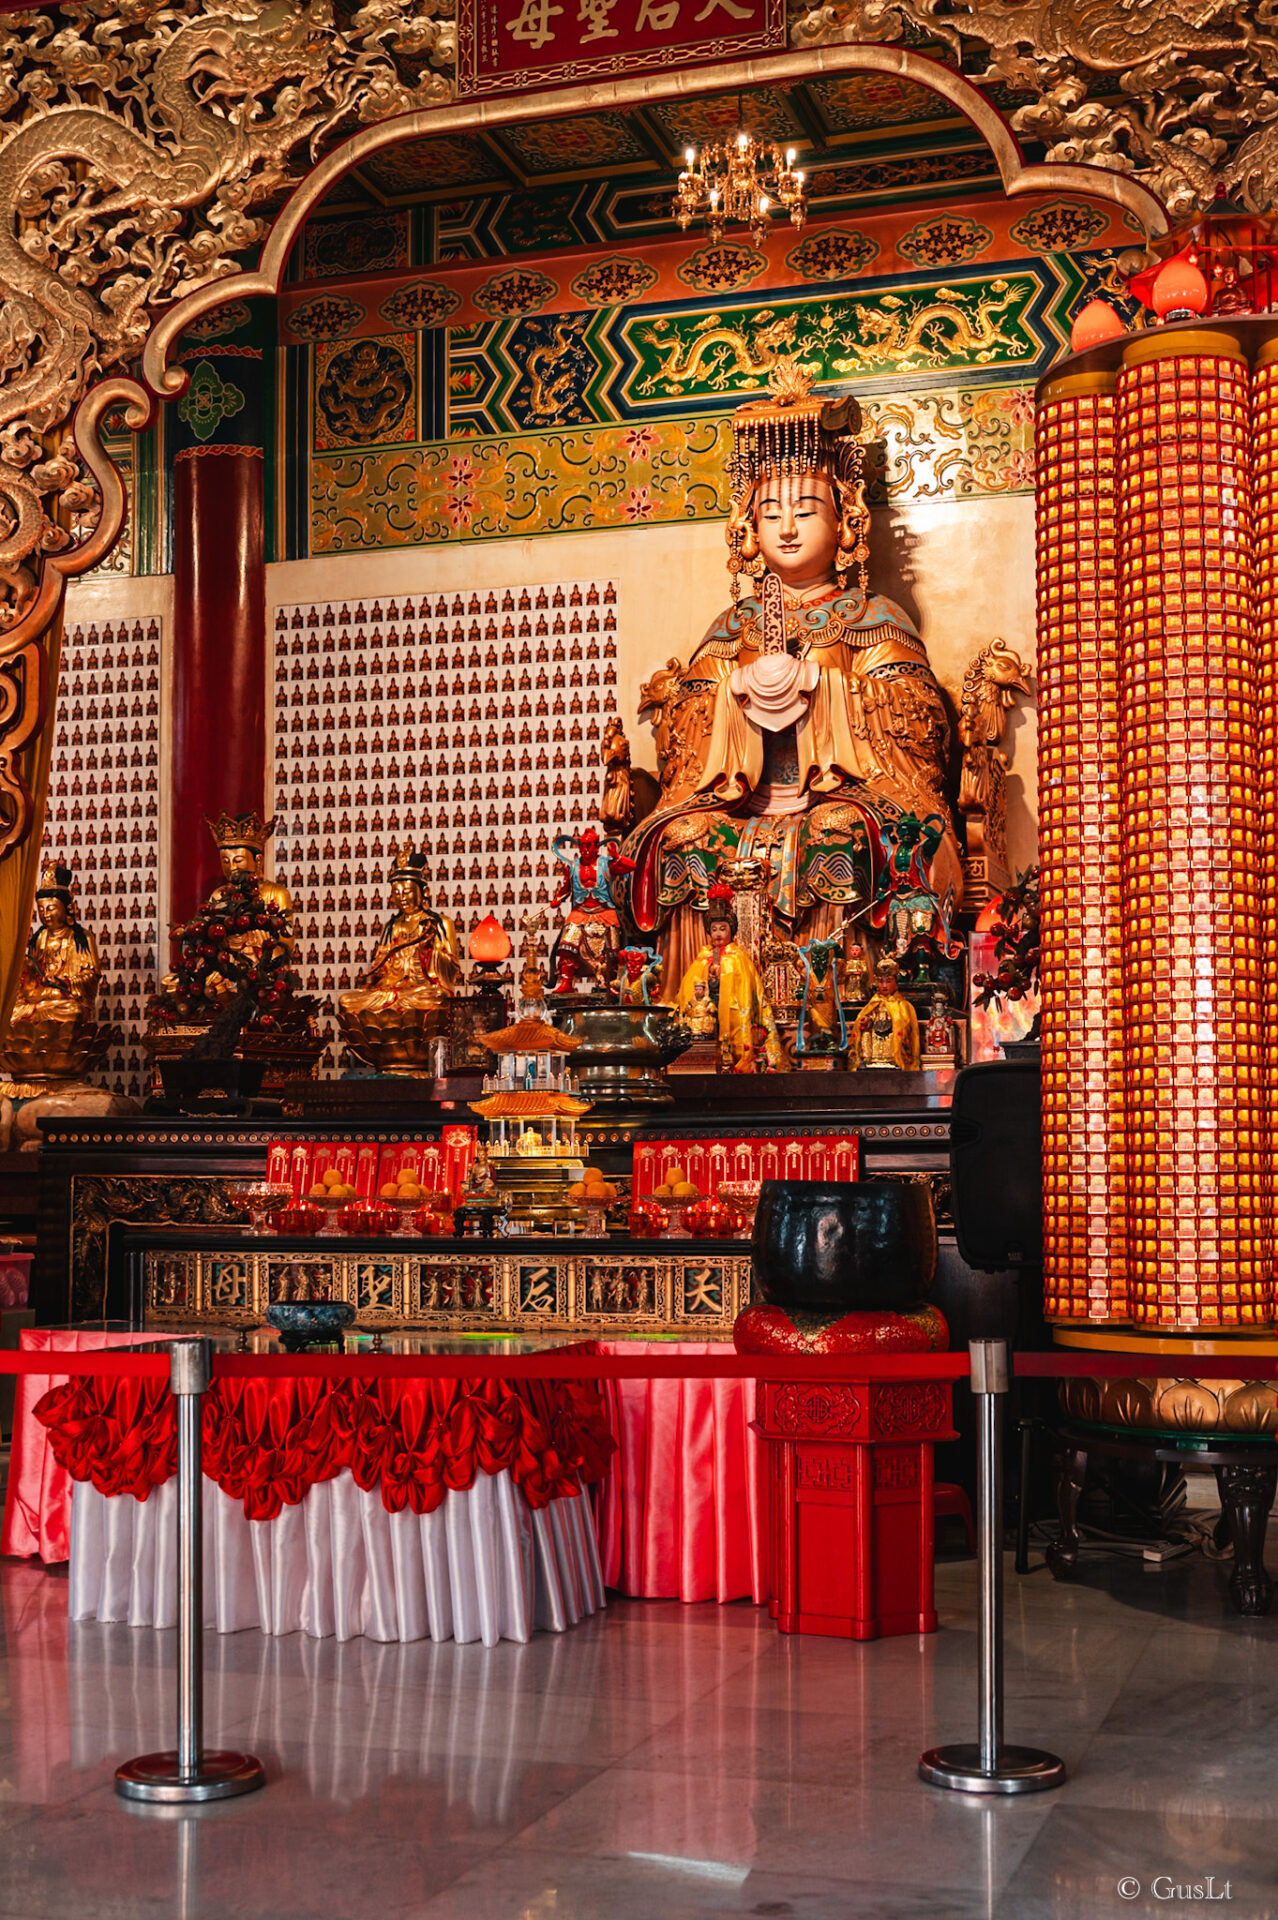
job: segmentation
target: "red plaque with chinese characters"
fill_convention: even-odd
[[[492,96],[683,67],[785,49],[785,0],[458,0],[458,97]]]

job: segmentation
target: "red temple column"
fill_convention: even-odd
[[[206,813],[265,811],[266,728],[266,660],[264,552],[264,461],[260,425],[261,349],[253,344],[212,341],[191,365],[191,388],[176,408],[173,498],[175,601],[171,687],[170,920],[182,921],[207,895],[220,876],[218,854],[204,822]]]

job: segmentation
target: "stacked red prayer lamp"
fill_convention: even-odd
[[[1041,848],[1046,1302],[1049,1317],[1064,1326],[1129,1324],[1158,1335],[1269,1332],[1274,1314],[1272,1093],[1278,1061],[1278,694],[1274,694],[1278,540],[1278,319],[1239,312],[1237,286],[1268,295],[1269,257],[1210,247],[1199,233],[1194,259],[1181,247],[1150,272],[1143,294],[1165,325],[1119,334],[1095,311],[1078,316],[1079,356],[1046,376],[1038,391]]]

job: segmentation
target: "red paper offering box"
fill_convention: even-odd
[[[396,1184],[400,1173],[406,1170],[426,1189],[447,1192],[455,1201],[474,1161],[477,1130],[464,1125],[445,1126],[440,1140],[386,1143],[326,1141],[273,1141],[267,1149],[267,1180],[290,1184],[299,1199],[333,1167],[346,1185],[353,1185],[361,1198],[373,1197],[384,1184]]]
[[[686,1138],[636,1144],[633,1159],[633,1199],[646,1198],[678,1168],[703,1195],[715,1196],[723,1183],[770,1179],[844,1181],[856,1181],[860,1172],[860,1138],[857,1133],[840,1136],[736,1139]]]

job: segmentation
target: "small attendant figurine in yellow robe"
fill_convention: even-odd
[[[685,973],[677,997],[677,1009],[688,1024],[695,1026],[705,1018],[703,1010],[706,1000],[716,1010],[720,1071],[747,1072],[756,1071],[759,1037],[766,1033],[770,1042],[775,1029],[760,975],[751,954],[736,942],[737,922],[730,888],[719,882],[709,888],[707,915],[708,940]]]
[[[875,991],[853,1023],[850,1048],[853,1064],[857,1067],[894,1069],[908,1071],[918,1070],[921,1065],[920,1040],[917,1016],[911,1003],[899,989],[897,965],[889,957],[883,957],[875,968]]]

